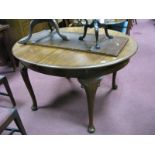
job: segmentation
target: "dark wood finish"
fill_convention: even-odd
[[[81,84],[82,88],[84,88],[86,93],[88,104],[88,113],[89,117],[88,132],[90,133],[94,133],[95,131],[95,129],[93,121],[93,115],[94,105],[95,95],[98,87],[99,87],[101,79],[101,77],[97,77],[99,78],[85,79],[79,79],[79,81]]]
[[[117,84],[116,83],[116,78],[117,72],[114,72],[112,76],[112,89],[114,89],[114,90],[118,88]]]
[[[4,130],[8,130],[12,132],[9,133],[12,134],[15,132],[20,132],[20,133],[25,135],[26,133],[26,132],[22,123],[19,115],[15,107],[16,105],[16,103],[11,91],[9,84],[6,77],[4,76],[0,76],[0,84],[3,84],[7,92],[8,93],[0,93],[0,95],[4,95],[10,97],[11,102],[13,106],[13,108],[1,107],[0,108],[0,113],[1,113],[0,115],[4,115],[1,117],[0,118],[0,135]],[[15,121],[16,126],[17,124],[18,129],[13,129],[11,128],[7,129],[8,125],[13,121]]]
[[[54,28],[55,29],[60,38],[67,41],[68,39],[68,38],[59,32],[59,27],[57,22],[55,21],[57,20],[51,19],[35,19],[31,20],[29,27],[29,33],[27,37],[23,40],[18,41],[23,44],[27,44],[31,37],[33,32],[33,30],[38,24],[43,23],[48,23],[50,31],[53,32]]]
[[[137,24],[137,20],[135,19],[128,19],[128,23],[127,30],[126,34],[130,35],[130,32],[134,25],[135,24]]]
[[[11,41],[11,46],[21,38],[28,35],[29,31],[29,26],[31,19],[7,19],[6,22],[7,23],[11,26],[10,27],[8,31],[9,31],[9,37],[11,38],[9,38]],[[40,31],[44,29],[47,29],[49,27],[47,23],[43,23],[39,24],[35,27],[34,32],[36,32]],[[58,23],[60,23],[63,21],[61,20],[57,20]]]
[[[27,69],[22,63],[19,64],[20,70],[20,72],[25,83],[30,94],[33,101],[33,103],[32,107],[31,107],[33,111],[36,111],[38,109],[37,104],[36,98],[31,85],[28,74]]]
[[[24,135],[26,135],[26,132],[21,120],[17,111],[15,108],[8,108],[0,107],[0,111],[3,115],[4,112],[5,116],[6,117],[2,117],[2,121],[0,117],[0,134],[5,130],[7,130],[8,125],[13,121],[14,121],[18,128],[19,129],[13,129],[13,130],[13,132],[11,132],[11,134],[14,134],[12,133],[14,132],[19,132]],[[11,131],[12,131],[12,130],[12,129],[8,129]]]
[[[3,35],[1,36],[2,40],[2,43],[5,49],[5,50],[6,51],[1,51],[5,54],[3,55],[8,55],[10,62],[11,66],[13,67],[13,71],[15,71],[16,67],[16,65],[15,60],[9,47],[10,45],[8,42],[9,38],[8,40],[8,34],[7,30],[9,29],[9,25],[1,25],[0,23],[0,35]],[[0,49],[3,50],[4,50],[4,49]],[[6,52],[8,53],[5,53]]]
[[[21,69],[21,73],[27,87],[32,98],[33,103],[33,107],[37,108],[37,104],[34,93],[27,74],[27,68],[31,69],[38,72],[45,74],[58,76],[70,78],[77,78],[85,90],[86,92],[88,104],[89,123],[88,127],[88,131],[92,133],[95,129],[93,119],[93,111],[95,95],[100,82],[103,76],[107,74],[115,73],[119,70],[126,66],[129,62],[130,58],[136,53],[137,49],[137,43],[130,37],[122,33],[114,31],[108,31],[113,36],[120,36],[127,37],[129,40],[126,45],[123,49],[121,53],[116,57],[105,55],[101,55],[93,53],[83,52],[76,51],[56,48],[52,48],[32,45],[23,45],[16,43],[13,48],[13,53],[15,57],[19,60],[22,65]],[[68,28],[60,29],[61,32],[83,32],[83,29],[79,27],[79,28],[73,27],[75,28]],[[92,33],[94,32],[88,29],[88,33]],[[104,34],[104,31],[99,34]],[[115,80],[115,76],[113,79]],[[115,86],[115,82],[114,83]]]
[[[3,84],[7,92],[7,94],[5,93],[0,93],[0,95],[4,95],[10,97],[11,103],[12,101],[13,106],[16,106],[15,100],[12,93],[9,85],[6,77],[4,76],[0,76],[0,84]]]
[[[15,123],[17,126],[19,130],[20,133],[21,131],[21,134],[26,135],[27,134],[21,120],[19,115],[16,109],[15,112],[14,116],[15,114],[14,119]]]

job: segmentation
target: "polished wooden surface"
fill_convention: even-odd
[[[92,68],[102,66],[107,66],[115,64],[128,59],[133,55],[136,53],[137,47],[137,43],[130,37],[119,32],[114,31],[110,31],[110,34],[114,35],[128,37],[129,39],[128,43],[126,45],[121,52],[118,57],[115,57],[104,55],[86,53],[77,51],[67,50],[62,49],[45,47],[30,45],[22,45],[18,43],[15,44],[13,48],[13,53],[16,58],[24,62],[28,62],[28,63],[36,65],[45,67],[49,67],[69,69]],[[65,31],[74,32],[81,32],[84,30],[81,28],[63,28],[65,29],[61,29],[61,32]],[[93,30],[89,30],[89,33],[93,33]],[[104,33],[105,32],[100,32],[100,34]]]

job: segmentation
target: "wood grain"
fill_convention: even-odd
[[[67,50],[55,48],[48,47],[44,47],[33,45],[22,45],[18,43],[15,44],[13,48],[13,55],[18,59],[24,62],[28,62],[29,63],[34,64],[45,67],[66,68],[66,69],[73,68],[77,69],[84,68],[93,68],[102,66],[102,67],[111,65],[116,64],[123,61],[128,59],[136,53],[138,47],[137,44],[134,39],[122,33],[115,31],[109,31],[110,34],[114,36],[118,36],[127,37],[129,40],[125,47],[123,48],[121,53],[116,57],[110,56],[91,53],[77,52],[74,50]],[[70,27],[68,28],[63,28],[59,30],[62,32],[83,32],[83,28],[77,27]],[[91,29],[87,32],[91,34],[95,32]],[[101,31],[100,34],[104,34],[104,31]]]

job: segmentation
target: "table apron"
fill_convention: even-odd
[[[88,68],[73,69],[55,68],[42,66],[38,66],[34,64],[26,63],[28,62],[20,61],[21,65],[22,64],[27,68],[32,70],[43,74],[56,76],[72,78],[90,78],[97,77],[112,73],[117,71],[121,69],[126,66],[129,62],[130,58],[119,63],[112,65],[104,67]]]

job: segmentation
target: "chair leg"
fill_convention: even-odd
[[[134,21],[136,24],[137,26],[138,22],[137,24],[137,19],[134,19]]]
[[[14,120],[18,128],[22,135],[26,135],[27,134],[21,120],[19,115],[16,109],[15,112],[15,116]]]
[[[114,90],[118,88],[117,84],[116,83],[116,78],[117,72],[113,72],[112,81],[112,89],[114,89]]]
[[[10,42],[8,45],[9,37],[8,32],[6,31],[4,31],[4,41],[3,41],[9,56],[10,61],[11,65],[13,68],[13,73],[16,69],[16,62],[14,57],[11,51]]]
[[[3,78],[3,83],[8,94],[8,95],[10,98],[13,105],[14,106],[16,106],[16,103],[13,96],[9,85],[6,77]]]

